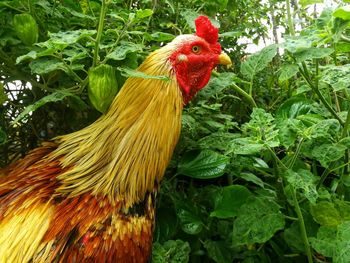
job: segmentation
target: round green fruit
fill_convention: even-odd
[[[24,14],[18,14],[14,16],[13,21],[14,29],[18,37],[23,43],[27,45],[31,45],[37,42],[38,40],[38,26],[35,20],[31,15],[27,13],[22,13]]]
[[[91,102],[94,107],[99,111],[103,113],[108,109],[118,91],[118,85],[116,77],[115,70],[112,66],[104,64],[89,70],[89,78],[88,95]]]

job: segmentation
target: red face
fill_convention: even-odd
[[[182,90],[185,105],[189,102],[195,94],[207,84],[210,78],[212,69],[219,63],[219,56],[221,53],[221,47],[219,43],[211,44],[207,43],[204,39],[195,36],[189,41],[184,41],[184,44],[181,44],[177,50],[169,57],[178,82]]]

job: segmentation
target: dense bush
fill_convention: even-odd
[[[260,1],[210,0],[121,1],[63,0],[59,1],[31,0],[0,1],[0,103],[0,140],[1,166],[5,166],[38,145],[41,141],[82,128],[95,120],[101,114],[92,105],[88,93],[88,71],[102,63],[114,67],[118,88],[150,52],[182,33],[193,32],[194,20],[199,13],[216,18],[221,34],[220,41],[235,63],[234,69],[220,68],[213,76],[209,84],[184,111],[182,135],[159,194],[153,256],[153,262],[350,262],[350,181],[349,152],[350,146],[349,127],[350,39],[349,32],[350,8],[341,3],[336,9],[326,9],[320,14],[308,15],[313,3],[321,1],[283,1],[271,0],[264,4]],[[269,27],[277,36],[277,28],[284,28],[286,32],[282,43],[271,44],[253,55],[245,54],[245,44],[238,45],[238,40],[243,37],[254,43],[267,38]],[[295,34],[294,28],[294,15],[303,29]]]

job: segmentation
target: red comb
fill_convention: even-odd
[[[204,16],[200,16],[195,20],[196,30],[196,35],[204,39],[210,44],[215,44],[218,40],[218,31],[219,31],[211,22],[208,17]]]

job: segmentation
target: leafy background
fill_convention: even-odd
[[[194,28],[193,20],[199,13],[215,18],[220,29],[220,42],[235,64],[233,69],[220,68],[213,76],[209,84],[184,110],[182,135],[162,185],[158,200],[156,227],[152,262],[340,262],[350,262],[350,202],[349,137],[350,9],[346,1],[339,1],[337,7],[324,9],[322,13],[312,12],[317,0],[284,1],[228,0],[213,1],[181,0],[100,1],[86,0],[31,0],[0,1],[0,81],[0,165],[4,166],[22,156],[45,140],[80,129],[97,119],[101,113],[94,108],[88,96],[88,71],[101,64],[110,65],[115,69],[118,90],[128,76],[138,74],[134,70],[150,52],[182,33],[192,33]],[[14,26],[15,15],[30,13],[38,27],[38,39],[32,36],[23,37]],[[273,35],[273,44],[254,54],[246,54],[246,45],[238,41],[244,37],[252,43],[267,41],[270,30]],[[282,42],[276,37],[280,29],[285,31]]]

